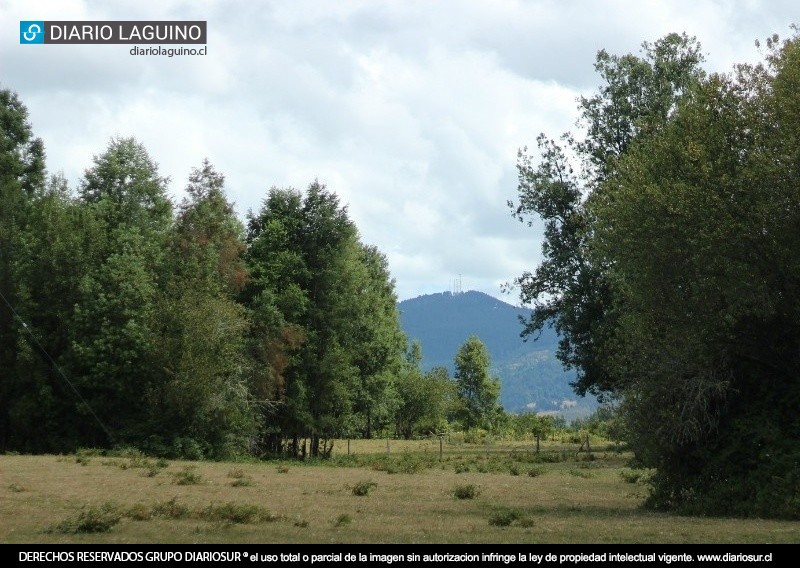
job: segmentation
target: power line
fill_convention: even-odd
[[[73,384],[39,341],[32,331],[28,324],[24,321],[0,290],[0,297],[19,321],[41,351],[47,358],[80,400],[86,407],[97,422],[109,438],[112,443],[116,443],[114,437],[102,421],[93,410],[89,404]]]

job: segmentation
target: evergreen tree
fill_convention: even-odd
[[[459,349],[455,358],[455,379],[457,394],[461,402],[460,419],[462,424],[466,429],[478,427],[489,430],[499,411],[498,399],[500,390],[499,380],[490,376],[490,358],[485,346],[476,336],[470,336],[467,340]]]

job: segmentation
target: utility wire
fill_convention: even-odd
[[[19,321],[41,351],[47,358],[80,400],[86,407],[97,422],[109,438],[112,444],[116,442],[114,437],[86,400],[80,393],[74,385],[65,374],[48,352],[42,345],[32,331],[28,324],[24,321],[0,290],[0,297],[10,309],[12,313]]]

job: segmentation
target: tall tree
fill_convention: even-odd
[[[143,146],[134,139],[112,139],[105,153],[95,157],[93,166],[87,170],[79,190],[82,201],[102,228],[100,238],[93,244],[93,263],[88,266],[80,282],[81,297],[76,304],[71,326],[72,354],[71,368],[88,405],[106,426],[106,432],[92,427],[84,434],[86,443],[99,445],[140,439],[144,434],[147,412],[146,395],[160,379],[161,370],[158,366],[156,330],[159,324],[158,293],[165,275],[165,247],[172,222],[172,205],[167,195],[166,182]],[[89,410],[82,403],[77,410],[89,416]],[[108,431],[115,439],[109,441]]]
[[[523,336],[533,336],[546,325],[553,324],[561,336],[558,356],[565,366],[577,370],[575,388],[578,393],[612,394],[618,389],[621,378],[613,374],[609,361],[612,335],[617,315],[613,308],[604,265],[588,254],[593,228],[592,210],[586,206],[603,183],[615,170],[619,158],[625,154],[634,140],[650,137],[660,129],[674,113],[679,102],[704,76],[700,47],[696,40],[685,35],[670,34],[652,43],[643,43],[643,55],[613,56],[602,50],[598,53],[595,67],[604,82],[597,95],[579,100],[580,119],[586,130],[586,137],[578,142],[571,134],[564,135],[562,145],[542,134],[538,138],[540,160],[537,164],[525,148],[518,154],[519,202],[509,204],[515,218],[531,226],[541,219],[544,223],[543,260],[534,272],[525,272],[515,280],[523,305],[533,305],[534,311],[523,331]],[[569,150],[577,156],[582,167],[577,172],[568,158]]]
[[[20,359],[20,348],[27,349],[30,339],[13,312],[20,311],[27,318],[31,313],[23,304],[20,287],[23,282],[23,265],[25,258],[26,230],[34,195],[43,190],[45,183],[44,151],[42,141],[34,136],[29,122],[27,109],[15,92],[3,88],[0,92],[0,297],[0,378],[0,450],[5,449],[13,436],[12,431],[20,431],[11,423],[15,420],[11,415],[16,392],[25,392],[25,387],[19,384]]]
[[[797,501],[800,422],[795,411],[800,395],[800,292],[800,265],[795,254],[800,244],[800,161],[800,101],[800,38],[781,43],[771,39],[767,65],[740,66],[735,77],[714,76],[697,87],[657,135],[634,143],[591,206],[596,220],[592,252],[605,264],[619,318],[614,336],[616,353],[612,360],[615,372],[632,378],[625,386],[623,410],[630,425],[634,447],[645,464],[657,468],[650,505],[693,513],[800,518]]]
[[[186,190],[188,196],[180,206],[168,248],[167,274],[158,296],[158,310],[161,315],[159,354],[164,375],[148,397],[152,432],[147,440],[161,445],[161,450],[173,455],[224,457],[245,452],[250,439],[255,433],[255,413],[250,395],[248,381],[251,368],[246,349],[246,338],[250,325],[245,309],[234,300],[245,284],[243,228],[225,194],[224,177],[207,160],[191,172]]]
[[[457,393],[462,405],[460,416],[462,424],[467,429],[476,427],[491,429],[492,422],[500,409],[498,402],[500,387],[499,379],[490,376],[490,359],[488,351],[482,341],[475,336],[470,336],[457,352],[455,359],[455,380]]]
[[[282,363],[282,370],[272,374],[280,404],[276,409],[271,447],[274,451],[283,439],[288,439],[296,453],[300,438],[310,438],[312,455],[324,454],[331,449],[324,444],[335,436],[357,431],[370,432],[376,419],[387,424],[391,414],[382,404],[393,366],[397,366],[404,341],[399,330],[393,285],[389,278],[385,260],[377,250],[361,243],[355,226],[337,196],[315,181],[304,194],[293,190],[272,189],[260,211],[248,217],[247,256],[252,278],[244,295],[254,314],[254,322],[264,336],[254,344],[265,357]],[[283,356],[269,357],[268,348],[277,349]]]
[[[352,351],[352,360],[358,371],[358,387],[355,398],[356,426],[361,436],[370,438],[375,430],[386,429],[390,426],[397,401],[392,384],[403,363],[403,355],[406,339],[400,326],[394,282],[390,275],[386,257],[374,246],[359,244],[352,250],[355,256],[351,265],[354,277],[347,309],[349,316],[342,314],[351,327],[345,333],[347,340],[347,349]]]

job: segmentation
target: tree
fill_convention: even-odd
[[[134,443],[146,434],[148,422],[147,395],[163,378],[159,362],[156,330],[160,324],[159,293],[166,275],[165,252],[172,220],[172,205],[167,195],[166,180],[160,176],[156,165],[142,145],[133,139],[112,139],[105,153],[95,157],[93,167],[87,170],[79,191],[82,203],[99,229],[96,240],[91,243],[91,260],[79,281],[79,297],[75,304],[69,327],[71,346],[69,368],[85,401],[77,404],[77,412],[88,417],[82,438],[84,443],[99,446],[115,443]],[[92,413],[99,417],[105,428],[99,428],[88,420]]]
[[[82,402],[70,383],[72,376],[69,366],[72,348],[70,328],[74,306],[81,300],[80,281],[91,262],[92,240],[99,237],[98,227],[88,213],[70,195],[63,177],[54,175],[46,187],[31,196],[26,223],[24,246],[19,249],[17,280],[18,299],[17,310],[26,325],[20,337],[16,368],[9,369],[13,374],[6,386],[12,387],[7,407],[14,423],[13,446],[19,451],[42,452],[61,452],[74,450],[77,446],[86,421],[98,428],[95,417],[76,414],[76,406]]]
[[[392,414],[390,395],[391,376],[399,366],[405,340],[399,328],[394,289],[385,259],[377,250],[360,242],[357,230],[337,196],[315,181],[304,194],[290,189],[272,189],[259,212],[248,216],[247,259],[252,279],[242,295],[253,314],[257,332],[252,345],[260,358],[281,363],[268,374],[279,404],[268,409],[274,426],[266,431],[269,451],[280,451],[284,440],[289,440],[292,453],[298,453],[300,438],[310,438],[312,455],[324,455],[330,451],[329,440],[336,436],[360,431],[364,435],[370,435],[376,424],[387,424]]]
[[[800,112],[800,40],[796,37],[781,43],[771,38],[766,65],[740,65],[733,77],[714,75],[693,89],[668,122],[652,137],[635,141],[590,206],[595,219],[592,253],[605,267],[618,317],[614,335],[615,355],[610,361],[616,374],[630,378],[622,390],[622,410],[634,449],[646,465],[656,468],[649,505],[691,513],[798,518],[797,498],[800,422],[795,411],[800,395],[800,293],[800,268],[796,253],[800,244],[800,175],[798,171]]]
[[[625,154],[634,140],[649,137],[658,132],[674,113],[679,102],[704,75],[700,65],[703,60],[698,42],[684,35],[670,34],[655,42],[643,44],[643,56],[613,56],[604,51],[598,53],[595,66],[605,83],[594,97],[579,99],[580,119],[586,130],[586,138],[579,142],[570,134],[563,135],[563,146],[542,134],[537,139],[541,160],[536,164],[525,148],[518,153],[519,202],[509,202],[514,217],[530,226],[540,219],[544,221],[543,262],[532,272],[525,272],[515,280],[523,305],[533,305],[534,312],[521,333],[525,337],[533,336],[545,326],[552,324],[561,336],[558,356],[565,366],[576,370],[575,390],[580,394],[613,395],[622,379],[611,371],[609,360],[612,337],[617,315],[613,308],[605,266],[588,253],[593,231],[593,213],[587,205],[602,187],[602,182],[614,173],[619,158]],[[568,150],[577,156],[582,167],[577,172],[568,158]]]
[[[455,384],[450,377],[446,368],[439,367],[423,374],[420,367],[422,359],[421,346],[418,341],[413,341],[407,352],[405,364],[397,376],[395,387],[399,401],[395,414],[395,430],[398,435],[410,440],[415,433],[436,434],[446,429],[448,414],[455,396]]]
[[[17,373],[20,369],[19,348],[29,340],[15,315],[14,310],[21,310],[25,316],[29,315],[21,304],[19,287],[22,280],[21,263],[25,257],[26,226],[33,195],[43,189],[45,180],[44,147],[41,140],[35,137],[28,119],[28,111],[15,92],[3,88],[0,92],[0,296],[0,392],[0,449],[5,449],[15,428],[9,415],[15,391],[19,385]]]
[[[462,405],[460,416],[462,424],[467,429],[477,427],[491,430],[491,422],[499,408],[498,401],[500,389],[499,379],[489,376],[490,357],[484,344],[475,336],[470,336],[457,352],[455,359],[455,380],[457,393]]]
[[[245,284],[243,228],[225,194],[223,176],[205,159],[201,167],[191,171],[187,188],[188,196],[180,206],[172,235],[167,244],[166,276],[158,294],[158,310],[160,317],[158,354],[163,375],[148,396],[150,413],[150,432],[147,442],[161,453],[190,457],[225,457],[246,452],[249,441],[255,433],[255,411],[248,382],[252,370],[246,347],[246,338],[251,325],[246,311],[235,299]]]

